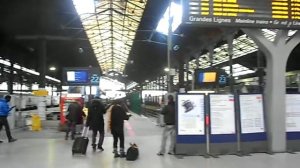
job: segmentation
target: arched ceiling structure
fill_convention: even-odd
[[[75,6],[82,22],[83,27],[85,31],[93,49],[98,62],[103,72],[106,73],[110,71],[115,71],[121,73],[123,73],[131,49],[135,38],[136,32],[140,24],[141,19],[143,15],[144,10],[148,0],[102,0],[98,1],[90,0],[83,1],[73,0]],[[90,8],[88,9],[82,10],[83,7]]]

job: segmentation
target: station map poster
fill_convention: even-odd
[[[177,104],[178,110],[178,135],[203,135],[205,134],[204,121],[204,95],[198,95],[194,94],[188,95],[185,94],[181,95],[179,93],[178,97],[178,101],[177,99],[178,105]]]
[[[220,26],[249,27],[261,28],[284,29],[300,29],[300,0],[182,0],[183,8],[183,23],[188,24],[192,24],[200,26]]]
[[[298,94],[287,94],[286,97],[286,131],[289,132],[300,132],[300,95]]]
[[[240,101],[240,107],[241,127],[241,132],[242,134],[253,133],[258,133],[265,132],[264,122],[263,103],[263,98],[261,94],[248,94],[246,95],[240,95],[239,99]]]
[[[235,134],[235,119],[234,96],[232,95],[226,95],[210,94],[210,108],[211,128],[211,134]]]

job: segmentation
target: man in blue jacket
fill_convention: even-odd
[[[1,132],[3,125],[5,128],[7,137],[9,142],[13,142],[17,140],[18,139],[13,138],[11,135],[9,124],[7,118],[7,117],[9,113],[14,107],[9,108],[9,103],[11,99],[11,96],[9,95],[7,95],[3,98],[5,99],[0,99],[0,130]],[[4,142],[0,140],[0,143]]]

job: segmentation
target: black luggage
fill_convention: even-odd
[[[88,127],[84,127],[82,133],[81,137],[76,137],[73,143],[72,150],[72,155],[77,154],[81,154],[85,155],[86,153],[87,148],[89,141],[88,136],[87,138],[88,132]]]
[[[130,146],[127,151],[126,156],[126,160],[133,161],[137,159],[139,155],[139,153],[138,146],[134,143],[130,143]]]

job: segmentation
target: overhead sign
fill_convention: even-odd
[[[177,101],[178,113],[178,135],[203,135],[205,134],[204,121],[204,95],[197,94],[192,94],[188,95],[186,94],[180,95],[179,93]]]
[[[88,67],[71,67],[69,68],[64,68],[63,75],[63,83],[64,85],[75,86],[85,86],[94,85],[98,86],[100,81],[100,71],[98,68]]]
[[[235,134],[235,118],[234,97],[233,95],[229,95],[211,94],[210,96],[209,94],[210,100],[210,108],[211,128],[211,134]]]
[[[264,123],[263,103],[263,99],[262,94],[249,94],[245,95],[241,95],[239,96],[240,104],[241,132],[242,133],[244,134],[249,133],[258,133],[265,132]]]
[[[286,131],[289,132],[300,132],[300,94],[287,94],[286,97]]]
[[[223,26],[246,27],[267,28],[271,28],[278,29],[276,28],[299,29],[300,27],[300,0],[185,0],[182,1],[184,10],[183,23],[190,24],[194,24],[204,26]]]

